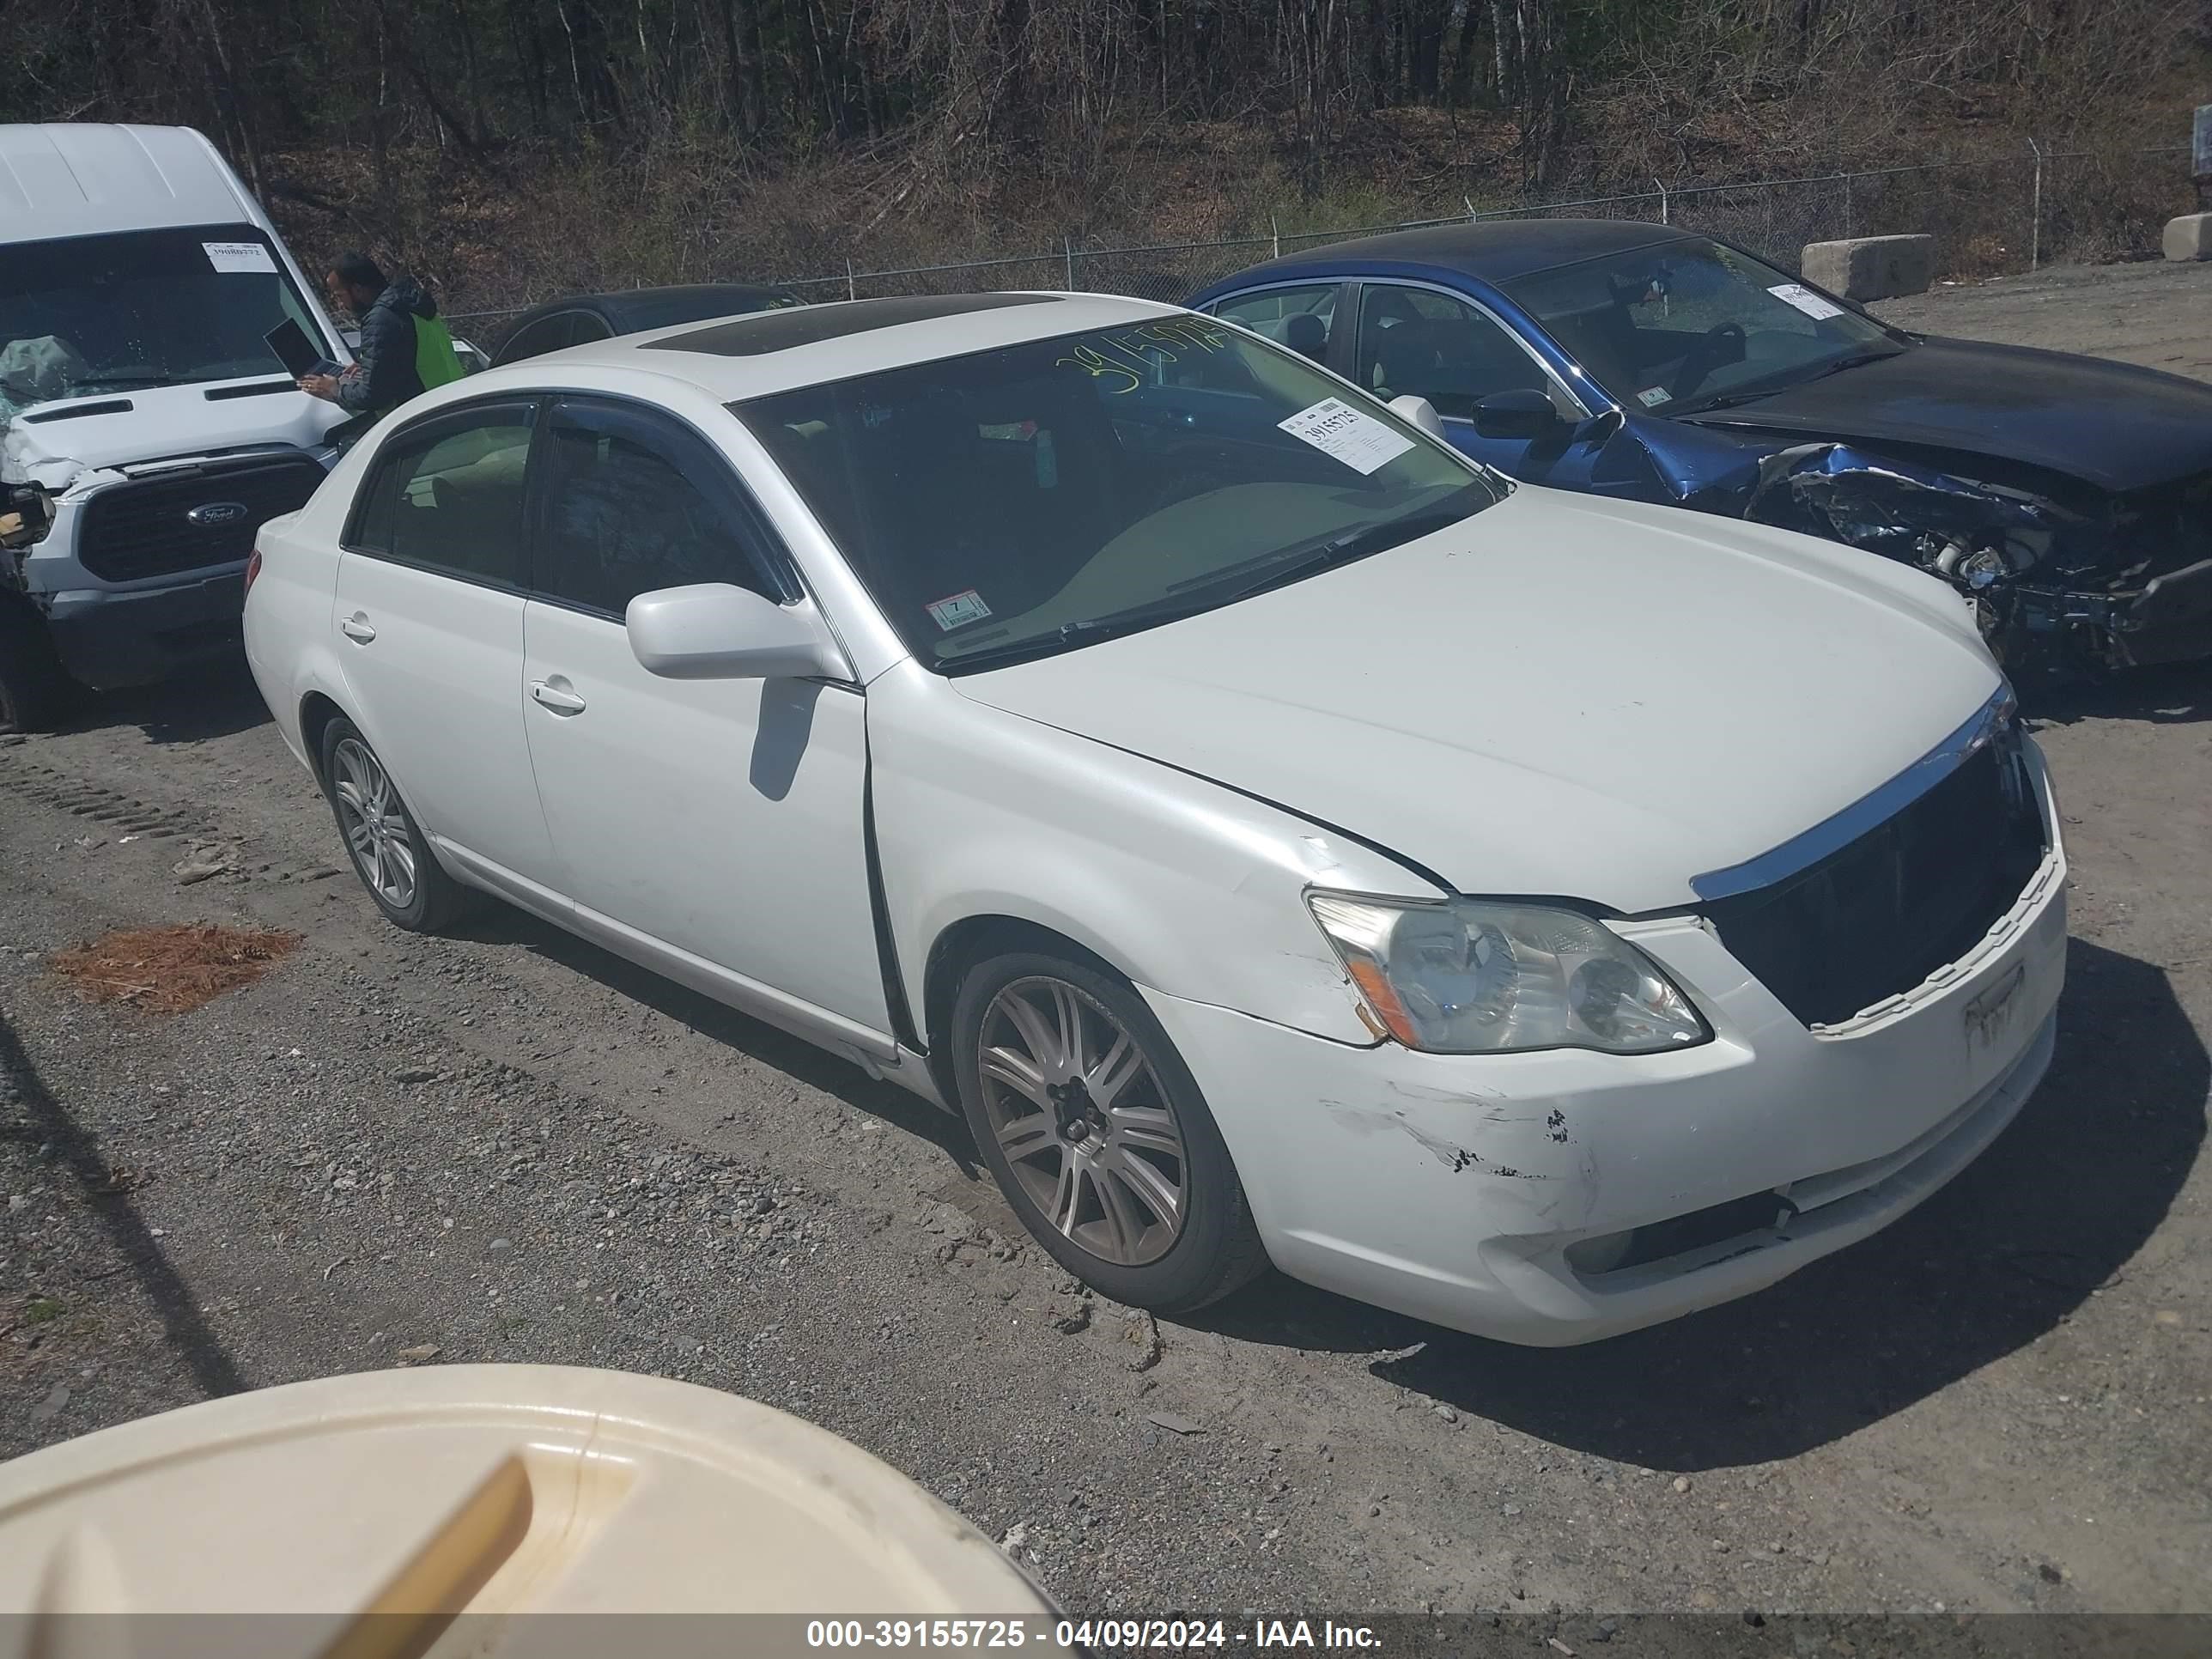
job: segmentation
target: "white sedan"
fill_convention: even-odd
[[[989,295],[818,305],[614,339],[483,373],[421,398],[353,449],[305,509],[261,532],[245,617],[252,668],[286,739],[322,785],[370,896],[400,927],[431,929],[491,893],[962,1112],[1014,1210],[1064,1267],[1125,1304],[1185,1310],[1227,1292],[1265,1267],[1437,1322],[1526,1344],[1588,1341],[1746,1293],[1889,1223],[1963,1167],[2009,1122],[2050,1062],[2063,970],[2064,864],[2044,769],[1963,602],[1938,580],[1847,550],[1736,522],[1512,484],[1435,441],[1425,405],[1388,406],[1255,334],[1170,307],[1089,295]]]

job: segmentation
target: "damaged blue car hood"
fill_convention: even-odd
[[[2054,471],[2109,491],[2127,492],[2212,471],[2212,387],[2135,366],[2051,351],[1933,337],[1887,357],[1722,410],[1676,417],[1681,422],[1730,433],[1762,433],[1990,456]]]

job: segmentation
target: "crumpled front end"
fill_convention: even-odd
[[[1821,536],[1905,562],[1945,578],[1972,602],[1991,647],[2014,676],[2104,670],[2212,656],[2212,473],[2124,494],[2094,496],[2077,490],[2068,501],[2011,483],[1966,477],[1844,443],[1823,442],[1791,447],[1765,458],[1741,514],[1746,519]]]

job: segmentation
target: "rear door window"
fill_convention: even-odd
[[[1360,383],[1383,398],[1410,395],[1425,398],[1443,416],[1471,419],[1476,402],[1494,393],[1519,390],[1538,390],[1551,398],[1564,418],[1579,419],[1582,415],[1517,337],[1492,317],[1468,302],[1435,291],[1397,284],[1370,283],[1363,286],[1360,305]]]
[[[345,540],[348,549],[481,583],[506,586],[519,586],[523,564],[525,484],[532,439],[533,406],[524,404],[471,409],[400,432],[386,443],[374,463]]]
[[[1270,289],[1221,301],[1212,307],[1214,314],[1260,333],[1319,362],[1326,361],[1340,285],[1334,283]]]

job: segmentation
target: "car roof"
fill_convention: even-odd
[[[1494,283],[1608,254],[1687,239],[1695,234],[1674,228],[1626,220],[1532,218],[1449,224],[1389,233],[1328,244],[1279,257],[1209,287],[1207,292],[1303,274],[1348,275],[1375,266],[1419,266],[1472,276]]]
[[[619,336],[521,360],[456,383],[480,393],[501,389],[557,388],[566,379],[589,380],[577,371],[609,370],[679,381],[725,403],[890,368],[952,357],[1069,332],[1124,327],[1182,313],[1178,307],[1109,295],[1045,293],[988,293],[844,301],[781,308]]]
[[[0,241],[28,241],[146,228],[244,222],[263,225],[263,216],[208,140],[195,130],[179,127],[89,124],[0,125]]]

